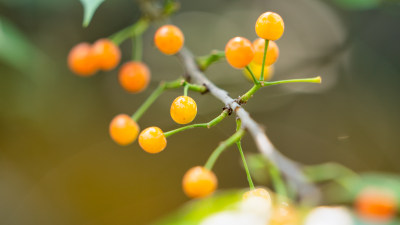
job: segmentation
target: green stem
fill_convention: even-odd
[[[142,35],[138,35],[133,37],[132,38],[132,59],[135,61],[140,61],[142,60],[143,50],[143,46]]]
[[[241,156],[244,168],[247,176],[247,181],[248,179],[249,186],[251,190],[255,189],[248,166],[243,152],[241,144],[241,139],[239,139],[236,143]],[[241,127],[241,120],[239,119],[237,119],[237,125],[236,130],[238,131]]]
[[[279,196],[277,197],[282,198],[282,197],[284,198],[288,196],[288,193],[284,182],[283,181],[281,174],[279,170],[276,166],[271,163],[269,163],[269,170],[273,185],[276,192]]]
[[[247,71],[251,74],[253,81],[255,85],[260,85],[260,83],[256,78],[249,66],[248,65],[245,67]]]
[[[258,84],[254,84],[252,88],[239,98],[239,103],[242,104],[247,102],[253,95],[256,91],[262,87],[260,83]]]
[[[264,86],[268,86],[280,84],[293,83],[321,83],[321,78],[319,75],[318,77],[310,78],[296,79],[282,80],[278,81],[266,82],[265,81]]]
[[[189,84],[188,86],[186,82],[184,85],[184,96],[187,96],[188,94]]]
[[[125,28],[110,36],[109,39],[111,39],[114,43],[118,45],[120,44],[127,39],[131,37],[139,36],[140,35],[148,28],[149,24],[149,20],[144,18],[141,18],[134,24]]]
[[[164,136],[167,137],[168,137],[179,132],[194,128],[199,127],[209,128],[216,125],[229,115],[229,111],[228,110],[224,110],[221,114],[212,120],[207,123],[195,124],[193,124],[182,127],[166,132],[164,132]]]
[[[219,144],[219,145],[213,152],[210,156],[206,163],[204,167],[209,170],[212,170],[212,168],[218,158],[222,152],[228,148],[230,146],[240,140],[245,133],[245,130],[243,129],[239,129],[239,130],[234,133],[234,134],[224,141]]]
[[[264,81],[264,71],[265,63],[267,52],[268,47],[269,43],[269,40],[265,39],[265,43],[263,56],[262,67],[261,69],[260,80],[262,84]]]
[[[223,51],[213,50],[209,55],[198,57],[196,60],[199,67],[202,71],[206,70],[210,65],[214,63],[219,61],[225,57],[225,52]]]

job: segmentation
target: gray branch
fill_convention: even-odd
[[[183,63],[188,76],[189,76],[194,83],[205,85],[212,95],[224,103],[227,108],[229,108],[236,113],[237,117],[241,119],[243,128],[245,128],[252,136],[260,152],[272,163],[279,168],[279,169],[286,178],[290,185],[292,185],[297,191],[302,199],[306,200],[318,201],[319,197],[319,192],[316,187],[310,183],[302,172],[300,165],[289,159],[280,153],[273,145],[265,133],[262,127],[250,117],[249,113],[240,105],[237,103],[236,99],[231,98],[226,91],[218,87],[208,79],[198,67],[191,52],[188,49],[184,48],[177,54]]]

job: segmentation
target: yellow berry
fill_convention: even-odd
[[[163,53],[168,55],[172,55],[177,53],[182,47],[184,43],[184,36],[181,30],[177,27],[173,25],[164,25],[157,30],[154,37],[154,41],[157,48]]]
[[[170,114],[172,118],[176,123],[181,124],[186,124],[192,122],[195,117],[197,113],[197,107],[196,103],[191,97],[187,96],[178,96],[173,102],[170,109]]]
[[[205,168],[200,166],[196,166],[188,170],[185,174],[182,181],[183,189],[186,195],[191,198],[200,198],[205,197],[211,194],[216,190],[217,186],[217,178],[213,172]]]
[[[272,12],[266,12],[259,16],[259,17],[256,22],[255,26],[255,30],[258,36],[263,39],[272,40],[277,40],[283,35],[284,29],[284,24],[283,20],[279,14]]]
[[[254,56],[254,49],[252,44],[248,39],[241,37],[235,37],[228,41],[228,42],[225,47],[225,55],[226,59],[231,66],[238,69],[243,68],[246,66],[253,60]]]
[[[261,197],[270,201],[271,201],[271,197],[269,193],[266,189],[260,188],[259,188],[252,190],[248,191],[243,194],[243,199],[247,199],[251,197]]]
[[[127,145],[135,141],[139,132],[139,127],[135,121],[129,116],[125,114],[118,114],[120,115],[115,116],[111,122],[109,126],[109,133],[112,139],[117,143],[121,145]]]
[[[167,141],[162,130],[160,128],[156,127],[149,127],[142,131],[139,136],[139,144],[142,149],[147,152],[153,154],[158,153],[164,150],[167,144]]]

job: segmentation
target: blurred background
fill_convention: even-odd
[[[88,28],[82,28],[82,6],[78,0],[0,0],[0,225],[50,225],[91,224],[104,225],[147,224],[173,211],[188,200],[181,190],[181,178],[187,169],[196,165],[202,165],[219,142],[229,136],[235,129],[234,116],[228,118],[215,128],[192,130],[172,136],[165,151],[156,155],[150,155],[141,150],[136,143],[126,147],[119,147],[108,136],[108,123],[118,113],[132,114],[161,80],[172,80],[183,74],[182,66],[176,58],[163,55],[152,45],[152,36],[159,24],[154,24],[144,35],[144,61],[151,67],[152,81],[147,91],[135,95],[126,93],[118,84],[117,71],[101,72],[89,78],[78,77],[68,70],[66,60],[69,50],[76,44],[83,41],[91,42],[110,35],[136,21],[140,15],[137,3],[132,0],[108,0],[100,6]],[[265,126],[268,135],[279,150],[288,157],[307,165],[332,161],[341,163],[357,171],[380,171],[399,174],[400,170],[399,157],[400,135],[400,3],[395,0],[221,0],[181,1],[181,10],[171,17],[171,22],[179,26],[185,35],[186,45],[196,55],[204,55],[215,49],[223,50],[227,41],[235,35],[255,39],[254,24],[258,16],[265,11],[276,11],[285,20],[285,33],[278,43],[281,53],[272,80],[321,76],[323,84],[290,84],[262,89],[245,107],[257,121]],[[215,167],[221,189],[244,188],[247,182],[237,151],[233,148],[221,156]],[[206,75],[235,98],[252,86],[239,71],[232,68],[224,61],[210,67]],[[177,127],[169,116],[170,102],[183,91],[176,90],[165,93],[140,120],[141,128],[156,125],[167,131]],[[223,105],[211,96],[189,93],[197,101],[199,112],[194,122],[206,122],[219,114]],[[244,152],[258,152],[250,137],[246,136],[243,141]],[[122,62],[130,59],[131,47],[128,41],[121,46],[123,54]]]

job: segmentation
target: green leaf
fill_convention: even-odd
[[[80,0],[84,8],[84,14],[83,23],[83,27],[87,27],[89,24],[95,12],[100,5],[100,4],[104,2],[106,0]]]
[[[151,225],[197,225],[204,219],[212,214],[226,210],[235,209],[236,205],[242,198],[244,191],[242,190],[236,190],[230,191],[218,192],[210,197],[204,199],[194,200],[189,202],[177,211],[165,218]]]

